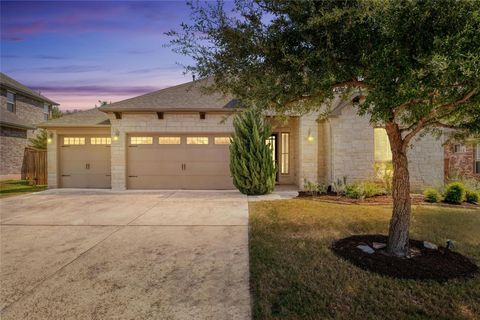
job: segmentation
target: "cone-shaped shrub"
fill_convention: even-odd
[[[230,170],[233,178],[233,182],[237,189],[241,192],[248,195],[260,195],[269,193],[273,191],[275,185],[276,169],[273,160],[271,146],[265,142],[271,136],[271,128],[262,115],[257,111],[253,109],[247,109],[241,113],[237,114],[233,121],[235,131],[233,135],[230,147]]]

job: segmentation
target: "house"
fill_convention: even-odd
[[[238,107],[237,100],[217,94],[205,95],[201,89],[203,80],[197,80],[86,111],[73,114],[41,124],[41,127],[48,129],[51,142],[48,146],[48,176],[50,188],[111,188],[115,190],[134,189],[234,189],[229,171],[229,137],[233,131],[232,118]],[[274,147],[274,157],[278,165],[278,183],[303,187],[304,180],[331,183],[346,176],[351,181],[375,178],[375,164],[382,164],[392,159],[385,129],[372,127],[367,118],[358,116],[351,102],[338,99],[333,102],[331,117],[318,121],[319,112],[298,116],[291,116],[286,119],[269,117],[273,125],[273,133],[270,140]],[[419,188],[425,185],[439,185],[443,183],[443,148],[441,142],[430,136],[423,136],[409,151],[412,186]]]
[[[468,140],[466,141],[454,141],[445,145],[445,175],[452,178],[460,176],[461,177],[472,178],[480,180],[480,141],[476,140]]]
[[[0,146],[1,152],[0,179],[20,179],[25,148],[28,144],[28,138],[34,137],[37,124],[48,119],[51,107],[57,103],[36,92],[25,86],[3,73],[0,73],[0,91],[1,95],[0,106]]]

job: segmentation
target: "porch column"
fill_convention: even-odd
[[[58,136],[56,130],[47,130],[48,139],[47,146],[47,180],[48,188],[58,188],[59,174],[58,163],[58,159],[59,145]]]
[[[125,190],[127,186],[126,183],[126,177],[127,165],[126,160],[127,136],[124,131],[117,130],[116,126],[112,124],[111,133],[112,137],[111,150],[111,184],[112,190]]]
[[[298,133],[298,162],[299,160],[297,179],[298,177],[298,185],[300,189],[303,189],[304,179],[307,179],[308,181],[317,182],[318,178],[318,141],[319,137],[318,132],[318,125],[317,121],[318,115],[317,113],[310,113],[299,118]]]

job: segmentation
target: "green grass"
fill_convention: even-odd
[[[281,201],[250,203],[250,278],[253,297],[253,319],[467,319],[480,319],[480,274],[469,280],[452,280],[443,284],[431,281],[400,280],[386,277],[364,271],[337,257],[328,249],[333,240],[356,234],[386,233],[392,208],[378,206],[346,205],[327,203],[318,201],[294,199]],[[473,259],[476,263],[480,264],[480,210],[449,208],[433,206],[418,206],[413,209],[411,238],[426,240],[443,245],[447,239],[454,239],[457,250]]]
[[[48,186],[33,186],[29,185],[28,181],[22,180],[6,180],[4,181],[0,181],[0,198],[24,194],[34,192],[45,190]]]

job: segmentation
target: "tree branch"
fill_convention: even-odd
[[[343,82],[338,82],[332,85],[332,88],[348,87],[362,87],[367,88],[368,86],[362,81],[355,79],[351,79],[353,80],[341,81]]]

